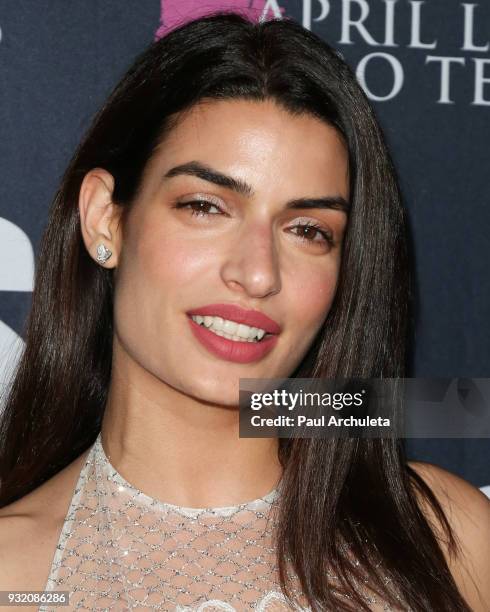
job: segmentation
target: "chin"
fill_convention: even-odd
[[[192,386],[185,384],[179,388],[180,391],[194,398],[199,401],[214,404],[229,406],[237,406],[239,397],[239,378],[237,378],[236,383],[231,383],[228,378],[228,383],[223,383],[224,378],[219,379],[212,377],[208,378],[201,373],[197,373],[193,377],[187,371],[186,376],[187,379],[191,378],[196,382]]]

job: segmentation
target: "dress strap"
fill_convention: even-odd
[[[47,582],[44,591],[50,591],[55,589],[58,572],[66,543],[72,529],[72,526],[78,505],[84,489],[89,474],[90,468],[93,464],[93,459],[95,447],[95,442],[90,449],[86,459],[85,463],[80,472],[63,524],[55,551]],[[48,605],[41,605],[38,612],[46,612],[48,609]]]

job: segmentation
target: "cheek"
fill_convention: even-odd
[[[188,235],[181,231],[154,231],[147,230],[145,234],[145,239],[137,242],[135,250],[138,268],[142,269],[144,278],[154,287],[161,287],[167,297],[184,286],[189,287],[189,283],[193,283],[202,277],[204,273],[213,269],[212,263],[216,261],[216,250],[208,244],[195,239],[190,240]]]
[[[210,283],[206,279],[216,267],[216,248],[194,239],[189,241],[189,235],[161,222],[134,226],[131,235],[126,236],[116,283],[114,316],[117,334],[126,351],[136,360],[152,371],[161,373],[161,355],[167,344],[162,345],[161,339],[173,334],[180,334],[182,330],[179,326],[179,315],[189,308],[197,305],[195,299],[202,299],[203,292]],[[179,344],[172,343],[172,354],[179,355]]]
[[[288,302],[296,320],[304,327],[306,322],[315,329],[319,327],[328,313],[335,295],[339,267],[337,262],[330,261],[328,266],[323,265],[316,267],[310,265],[299,271],[290,278],[288,294]]]

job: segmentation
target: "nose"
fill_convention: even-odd
[[[261,221],[244,225],[241,231],[230,246],[221,270],[222,279],[231,289],[241,291],[252,297],[267,297],[278,293],[281,288],[281,283],[279,259],[272,228],[264,221]]]

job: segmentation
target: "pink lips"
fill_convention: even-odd
[[[195,309],[187,312],[190,326],[193,333],[203,346],[212,353],[220,358],[238,363],[250,363],[260,359],[270,352],[277,342],[281,327],[274,321],[259,311],[247,310],[235,305],[227,304],[212,304],[204,307]],[[212,316],[217,316],[254,327],[258,327],[273,335],[264,337],[260,342],[251,342],[230,340],[216,334],[205,327],[198,324],[192,320],[191,315]]]
[[[257,327],[263,329],[267,332],[273,334],[278,334],[282,331],[280,325],[259,311],[253,310],[248,310],[233,304],[212,304],[188,311],[188,315],[217,316],[253,327]]]

